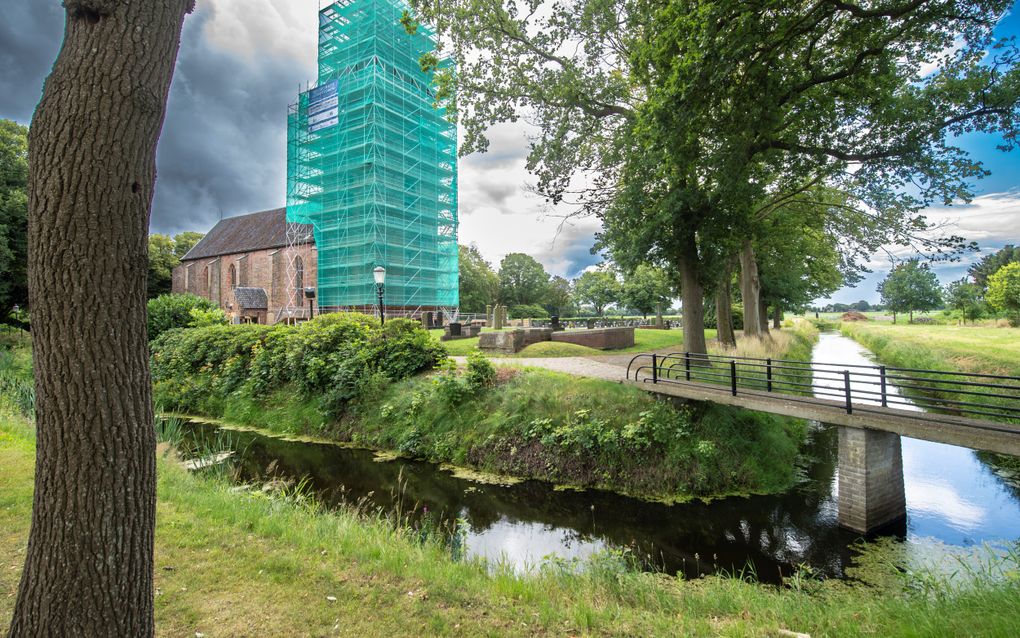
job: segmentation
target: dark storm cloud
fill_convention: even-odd
[[[151,227],[154,232],[207,231],[221,215],[225,217],[284,205],[286,188],[286,120],[288,103],[296,101],[298,82],[312,72],[290,57],[261,55],[245,58],[210,45],[203,36],[204,25],[212,16],[211,6],[186,20],[178,63],[171,90],[166,119],[157,154],[158,175]]]
[[[298,83],[314,72],[287,55],[242,57],[211,46],[203,34],[216,8],[209,2],[199,4],[197,11],[186,19],[179,56],[157,155],[157,179],[151,226],[152,232],[206,231],[220,218],[284,205],[286,185],[286,117],[288,104],[296,99]],[[58,52],[63,32],[63,9],[57,0],[33,0],[21,3],[6,2],[0,28],[0,116],[28,122],[41,95],[42,85]]]
[[[27,124],[40,98],[44,79],[50,69],[59,49],[64,25],[64,11],[58,1],[31,0],[24,2],[5,2],[0,28],[0,117],[12,119]]]

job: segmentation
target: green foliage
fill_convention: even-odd
[[[496,304],[499,288],[499,279],[488,262],[486,262],[475,245],[465,246],[459,244],[459,298],[461,311],[471,313],[483,313],[487,305],[492,305]]]
[[[938,308],[942,302],[940,289],[937,277],[928,264],[922,262],[915,258],[896,265],[878,287],[883,303],[892,313],[903,312],[909,313],[911,322],[915,311],[928,311]]]
[[[473,352],[467,356],[467,367],[465,379],[469,386],[474,389],[481,389],[492,385],[496,378],[496,369],[492,362],[484,355],[480,352]]]
[[[1008,314],[1011,324],[1015,326],[1020,325],[1020,262],[1014,261],[1003,266],[988,278],[987,302],[995,309]]]
[[[501,261],[498,275],[500,303],[510,306],[517,305],[531,305],[541,303],[545,295],[549,281],[549,277],[541,263],[530,256],[522,253],[510,253]]]
[[[528,318],[537,318],[544,319],[550,316],[549,312],[541,306],[536,304],[520,304],[512,307],[509,313],[510,317],[515,319]]]
[[[562,316],[573,311],[572,296],[572,288],[570,282],[562,276],[555,276],[550,279],[545,298],[543,303],[550,314],[554,314]]]
[[[150,234],[148,240],[148,295],[150,299],[171,292],[172,284],[172,270],[179,265],[182,257],[202,238],[203,234],[189,231],[180,233],[173,237],[163,234]]]
[[[716,309],[714,301],[707,301],[704,305],[704,315],[705,327],[711,329],[717,328],[717,322]],[[731,312],[734,330],[743,330],[743,308],[741,304],[733,304],[731,308]]]
[[[663,269],[645,264],[639,264],[630,274],[625,277],[621,292],[621,302],[628,307],[639,311],[646,316],[651,313],[660,313],[670,304],[672,289],[667,274]]]
[[[6,408],[23,417],[34,418],[35,412],[35,393],[29,346],[25,343],[14,342],[10,343],[2,342],[0,346],[0,413]]]
[[[7,119],[0,119],[0,323],[11,322],[18,325],[12,314],[14,305],[24,308],[28,303],[27,268],[27,230],[28,208],[27,204],[28,158],[27,128]]]
[[[600,317],[607,306],[621,301],[622,288],[614,272],[610,270],[585,271],[574,282],[574,293],[577,300],[582,303],[590,304]]]
[[[204,327],[216,325],[226,325],[229,321],[227,315],[218,307],[209,309],[197,307],[192,307],[189,312],[191,318],[187,327]]]
[[[226,323],[226,316],[221,312],[213,312],[219,310],[215,303],[187,292],[182,294],[165,294],[149,300],[147,307],[147,325],[150,342],[155,340],[163,333],[169,330],[196,326],[198,322],[213,322]]]
[[[918,212],[930,204],[967,199],[973,181],[986,171],[951,140],[965,131],[1000,132],[1008,150],[1016,143],[1020,88],[1015,43],[997,39],[993,28],[1012,3],[1008,0],[976,0],[863,7],[850,3],[649,3],[596,0],[538,2],[523,8],[478,0],[455,0],[439,3],[415,2],[418,17],[436,27],[457,75],[457,93],[446,90],[443,104],[466,132],[462,153],[486,150],[485,131],[497,123],[531,117],[537,126],[527,165],[538,179],[534,189],[554,203],[566,201],[603,221],[599,241],[625,269],[642,262],[660,265],[689,283],[713,283],[742,240],[765,232],[758,225],[792,202],[813,209],[835,241],[842,273],[858,271],[880,244],[920,242],[935,255],[969,248],[960,236],[923,240],[927,223]],[[685,285],[682,290],[687,307],[702,306],[701,286]],[[700,333],[699,313],[684,313],[688,338]],[[815,186],[841,194],[838,202],[816,197]]]
[[[801,422],[711,406],[678,409],[639,390],[604,381],[526,369],[502,383],[472,381],[479,376],[470,365],[462,376],[449,366],[429,380],[411,379],[397,384],[380,396],[365,396],[358,405],[358,422],[344,422],[342,436],[363,444],[402,451],[434,461],[468,465],[484,471],[592,487],[616,489],[645,496],[682,499],[697,495],[783,490],[793,479],[795,458],[806,429]]]
[[[985,255],[982,259],[968,268],[968,274],[973,278],[975,282],[983,291],[988,285],[988,278],[1004,266],[1012,262],[1020,262],[1020,247],[1008,244],[1001,249],[993,253]]]
[[[324,315],[296,326],[220,325],[164,332],[152,345],[152,373],[157,401],[169,410],[194,411],[220,417],[227,408],[231,395],[255,401],[269,400],[280,387],[290,387],[298,396],[318,400],[320,412],[335,418],[343,414],[350,402],[363,394],[378,392],[388,383],[432,368],[447,357],[445,351],[417,322],[395,318],[381,328],[374,318],[362,314],[336,313]]]
[[[982,288],[978,284],[970,283],[967,278],[962,278],[947,285],[945,291],[945,298],[947,305],[963,319],[965,324],[967,320],[974,321],[982,317],[985,311],[985,306],[982,296]]]

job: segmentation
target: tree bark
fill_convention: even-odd
[[[717,340],[726,347],[732,347],[736,345],[732,314],[732,293],[731,286],[732,272],[727,267],[720,278],[716,294]]]
[[[37,444],[34,500],[30,537],[10,630],[10,636],[151,636],[153,632],[153,541],[155,517],[155,446],[146,328],[147,233],[155,176],[155,154],[184,19],[193,1],[66,0],[65,40],[46,84],[29,134],[29,283],[36,392]]]
[[[761,336],[763,322],[760,315],[760,282],[752,243],[750,239],[744,239],[739,256],[741,271],[740,283],[743,306],[743,336],[748,337]]]
[[[779,330],[782,326],[782,311],[778,302],[774,304],[773,328]]]
[[[766,299],[759,297],[759,310],[758,315],[760,324],[761,334],[763,336],[769,336],[768,315],[768,303]]]
[[[692,233],[685,241],[684,253],[678,256],[677,264],[681,277],[681,297],[683,309],[682,322],[683,328],[684,350],[691,353],[702,354],[707,354],[707,345],[705,337],[704,314],[704,296],[703,289],[700,279],[700,265],[695,238]]]

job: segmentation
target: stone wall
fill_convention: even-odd
[[[631,347],[635,344],[633,327],[618,327],[614,328],[603,328],[576,330],[560,331],[551,334],[552,341],[569,343],[599,349],[619,349]]]

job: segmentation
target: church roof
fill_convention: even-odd
[[[235,298],[241,310],[263,310],[268,309],[268,296],[265,288],[247,287],[238,287],[234,289]]]
[[[182,259],[182,261],[201,259],[231,254],[283,247],[287,245],[286,226],[286,207],[221,219]],[[302,243],[314,243],[311,225],[301,225],[305,232]]]

